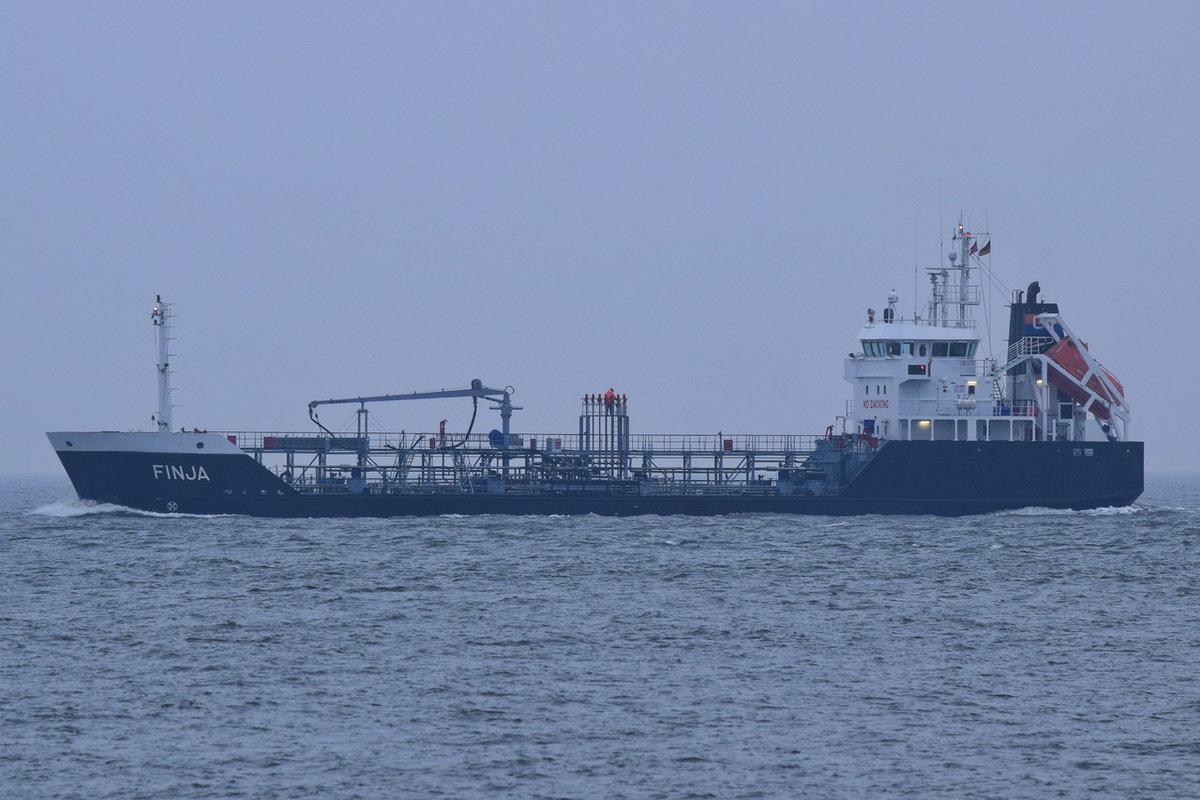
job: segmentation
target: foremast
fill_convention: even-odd
[[[151,314],[152,324],[156,327],[158,360],[156,366],[158,386],[158,410],[154,417],[159,431],[168,432],[173,429],[172,410],[172,394],[170,360],[171,354],[169,350],[171,340],[172,305],[162,301],[161,295],[157,295]]]

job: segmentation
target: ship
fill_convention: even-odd
[[[80,499],[155,513],[271,517],[383,517],[492,514],[537,515],[926,514],[948,516],[991,513],[1031,507],[1080,510],[1131,505],[1143,491],[1144,443],[1130,438],[1130,410],[1124,387],[1071,329],[1055,303],[1045,301],[1038,281],[1011,293],[1005,352],[988,355],[975,319],[991,241],[957,223],[946,263],[926,270],[931,294],[919,313],[901,317],[898,295],[892,290],[880,314],[870,307],[843,369],[853,395],[822,434],[637,434],[631,425],[629,397],[610,390],[582,394],[575,431],[535,435],[514,429],[513,386],[493,387],[476,378],[460,389],[318,399],[307,404],[312,430],[294,432],[173,430],[170,352],[172,307],[158,296],[150,317],[157,330],[158,409],[149,431],[57,431],[47,435]],[[373,410],[388,404],[450,399],[472,403],[471,421],[466,432],[383,432],[373,426]],[[321,423],[321,409],[347,405],[356,423],[336,432]],[[499,414],[499,428],[475,431],[481,403]]]

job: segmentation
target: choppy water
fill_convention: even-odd
[[[1154,478],[1138,507],[1085,513],[1027,512],[957,519],[735,517],[710,519],[495,518],[285,521],[143,515],[75,502],[64,480],[0,481],[0,796],[27,798],[1047,798],[1051,797],[1176,798],[1200,796],[1200,479]]]

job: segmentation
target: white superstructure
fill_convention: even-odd
[[[892,291],[882,315],[869,308],[867,323],[858,334],[861,350],[846,358],[844,376],[853,385],[853,397],[846,414],[856,433],[885,439],[949,441],[1083,441],[1128,440],[1129,409],[1120,385],[1073,336],[1054,304],[1039,303],[1037,283],[1030,285],[1030,298],[1014,292],[1009,346],[1003,361],[984,356],[972,309],[980,303],[979,288],[971,279],[973,264],[983,269],[978,256],[990,252],[990,240],[983,244],[959,222],[953,235],[954,247],[947,267],[928,270],[932,291],[925,315],[902,318],[895,312],[899,297]]]

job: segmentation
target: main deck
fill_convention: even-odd
[[[590,492],[690,495],[717,494],[836,494],[881,445],[877,439],[852,435],[662,434],[615,434],[605,425],[584,434],[537,434],[501,436],[486,434],[375,432],[365,435],[314,436],[311,432],[224,432],[227,439],[298,492],[309,494],[338,493],[505,493]]]

